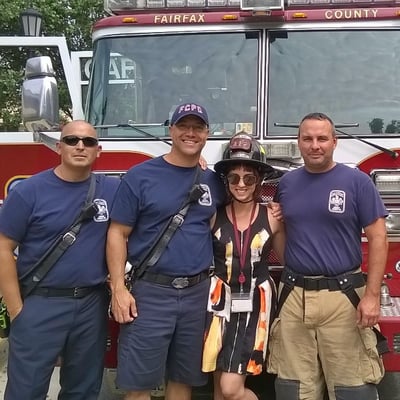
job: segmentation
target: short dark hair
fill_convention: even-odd
[[[325,114],[320,112],[314,112],[308,114],[303,117],[299,125],[298,136],[300,135],[300,128],[303,122],[307,120],[313,120],[328,121],[330,124],[332,128],[332,134],[334,138],[336,136],[336,132],[335,125],[331,118]]]

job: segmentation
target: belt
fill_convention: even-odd
[[[146,272],[139,278],[145,281],[167,286],[171,286],[177,289],[181,289],[193,286],[210,277],[208,271],[204,271],[196,275],[184,277],[175,277],[156,273]]]
[[[282,274],[282,282],[289,284],[291,286],[297,286],[305,289],[306,290],[322,290],[327,289],[331,291],[342,291],[349,287],[358,288],[365,285],[365,278],[363,272],[347,273],[332,277],[306,277],[293,272],[284,270]]]
[[[106,286],[103,284],[98,285],[87,287],[61,288],[43,287],[38,287],[34,289],[31,293],[31,295],[37,295],[47,297],[61,297],[78,298],[82,298],[88,295],[97,290],[104,288]]]

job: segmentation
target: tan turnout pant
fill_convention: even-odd
[[[271,329],[270,350],[267,366],[268,372],[279,375],[277,381],[288,385],[284,395],[279,395],[277,389],[277,400],[322,400],[326,382],[330,400],[372,398],[371,393],[376,393],[375,385],[382,379],[384,372],[382,361],[376,349],[376,336],[370,328],[359,328],[356,324],[356,310],[345,294],[340,291],[318,290],[305,290],[299,287],[294,287],[283,305],[279,317],[274,322]],[[362,296],[363,287],[356,291]]]

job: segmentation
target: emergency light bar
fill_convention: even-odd
[[[168,8],[172,9],[181,8],[199,8],[230,7],[240,8],[241,0],[104,0],[104,8],[106,12],[112,15],[126,14],[145,9],[162,9]],[[265,3],[272,4],[274,8],[276,3],[281,4],[281,0],[244,0],[250,2],[257,3],[257,9],[266,9]]]
[[[241,0],[240,5],[242,10],[260,11],[277,10],[283,10],[284,8],[283,0]]]
[[[255,12],[259,11],[280,10],[284,10],[284,3],[289,8],[295,8],[299,6],[304,6],[309,8],[318,7],[340,7],[340,5],[361,4],[369,5],[380,4],[399,4],[400,0],[104,0],[104,8],[107,13],[113,15],[117,15],[133,13],[141,10],[150,9],[163,9],[194,8],[209,9],[225,7],[232,8],[236,8],[244,10],[251,10]]]
[[[297,142],[294,141],[290,142],[281,143],[277,142],[267,143],[262,145],[265,150],[267,158],[280,158],[295,159],[302,158],[298,147]]]
[[[374,4],[399,4],[400,0],[287,0],[288,8],[293,8],[297,6],[307,6],[310,8],[315,7],[319,7],[323,6],[328,8],[342,5],[359,4],[373,5]]]

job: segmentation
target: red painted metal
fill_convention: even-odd
[[[25,144],[14,143],[10,144],[0,144],[0,158],[1,162],[0,175],[0,200],[5,198],[12,184],[21,179],[23,179],[46,169],[54,167],[59,163],[59,155],[54,151],[43,144],[39,143],[33,143]],[[134,165],[151,158],[149,155],[140,152],[128,151],[103,151],[92,167],[94,171],[109,172],[124,172]]]
[[[314,22],[323,21],[327,22],[338,21],[356,21],[396,19],[400,17],[400,5],[395,3],[389,2],[378,6],[376,3],[372,4],[361,4],[357,7],[353,2],[350,7],[342,4],[336,4],[326,8],[318,7],[314,4],[310,7],[287,9],[284,11],[273,10],[267,13],[253,13],[250,11],[241,11],[237,8],[211,9],[189,9],[191,8],[179,9],[168,8],[157,10],[144,10],[130,11],[125,14],[107,17],[96,22],[93,28],[94,31],[104,28],[115,27],[122,27],[140,25],[202,25],[214,23],[227,24],[231,24],[247,22],[270,21],[279,20],[287,22]],[[228,15],[233,18],[225,18]]]

